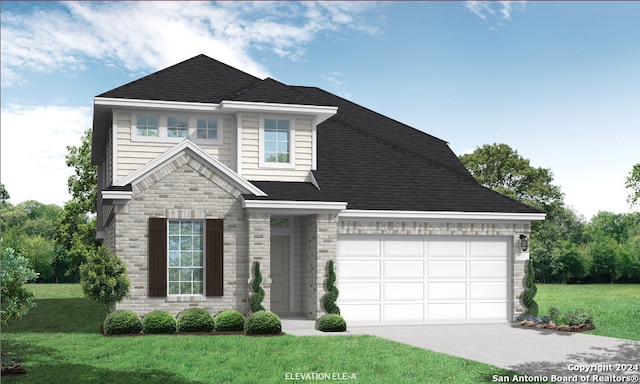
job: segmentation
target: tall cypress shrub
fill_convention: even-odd
[[[255,262],[253,270],[254,278],[252,283],[252,287],[253,293],[250,298],[250,308],[252,312],[264,311],[266,309],[261,305],[265,295],[264,289],[261,287],[262,279],[260,268],[260,262]]]
[[[524,315],[538,316],[538,305],[534,298],[537,292],[537,288],[534,282],[534,273],[532,259],[527,262],[527,275],[525,281],[525,290],[522,294],[521,298],[523,303],[526,308]]]
[[[328,276],[325,283],[326,293],[322,299],[322,303],[325,310],[328,314],[340,314],[340,310],[336,303],[339,293],[338,289],[335,287],[336,275],[334,269],[334,264],[333,260],[329,260],[327,266]]]

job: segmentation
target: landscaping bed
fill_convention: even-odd
[[[590,312],[575,310],[562,313],[558,308],[552,307],[548,309],[549,316],[538,317],[530,315],[520,315],[515,324],[519,326],[540,329],[546,329],[567,332],[582,332],[596,329],[593,323],[594,316]]]

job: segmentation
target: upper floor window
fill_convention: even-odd
[[[217,125],[218,121],[215,119],[207,119],[197,118],[197,138],[202,139],[217,139],[218,135],[218,130]]]
[[[188,118],[168,117],[167,120],[167,136],[170,137],[184,138],[188,137],[188,129],[189,125],[188,122]]]
[[[283,119],[270,119],[264,118],[264,156],[263,161],[267,163],[290,163],[290,121]]]
[[[158,119],[157,115],[142,114],[138,114],[136,119],[137,135],[139,136],[158,137],[159,135],[158,129],[159,129]]]

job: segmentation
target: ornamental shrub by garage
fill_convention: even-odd
[[[214,328],[214,319],[210,312],[202,308],[189,308],[179,314],[177,318],[177,332],[211,332]]]
[[[142,322],[139,316],[135,312],[128,310],[118,310],[111,313],[106,317],[103,326],[104,333],[108,335],[125,334],[139,334],[142,330]]]
[[[222,312],[215,316],[214,321],[214,331],[243,331],[245,326],[245,317],[239,312],[235,310],[227,310]]]
[[[342,316],[335,314],[328,314],[321,317],[317,322],[316,327],[319,331],[328,332],[342,332],[346,331],[346,322]]]
[[[328,314],[335,314],[340,315],[340,310],[336,303],[339,293],[338,289],[335,287],[336,275],[334,269],[334,265],[333,260],[329,260],[327,264],[327,268],[328,276],[326,280],[326,294],[322,298],[322,303],[325,310]]]
[[[537,288],[534,282],[534,277],[533,264],[531,258],[527,263],[527,274],[525,282],[526,287],[521,297],[523,305],[528,309],[522,314],[527,315],[538,316],[538,305],[534,298],[537,292]]]
[[[254,278],[252,284],[252,289],[254,293],[250,297],[250,308],[252,312],[264,311],[266,309],[261,305],[265,295],[265,292],[261,286],[262,278],[260,270],[260,263],[255,261],[254,268]]]
[[[142,329],[143,333],[148,334],[170,334],[176,332],[176,321],[173,315],[167,312],[158,310],[149,313],[143,318],[142,323]]]
[[[245,333],[248,335],[275,334],[279,334],[281,331],[281,321],[277,315],[269,311],[258,311],[248,316],[245,323]]]

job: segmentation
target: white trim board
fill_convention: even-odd
[[[546,214],[542,213],[512,213],[490,212],[470,212],[448,211],[401,211],[379,210],[346,210],[339,213],[339,219],[370,220],[404,220],[408,221],[421,220],[449,220],[508,221],[536,221],[545,219]]]

